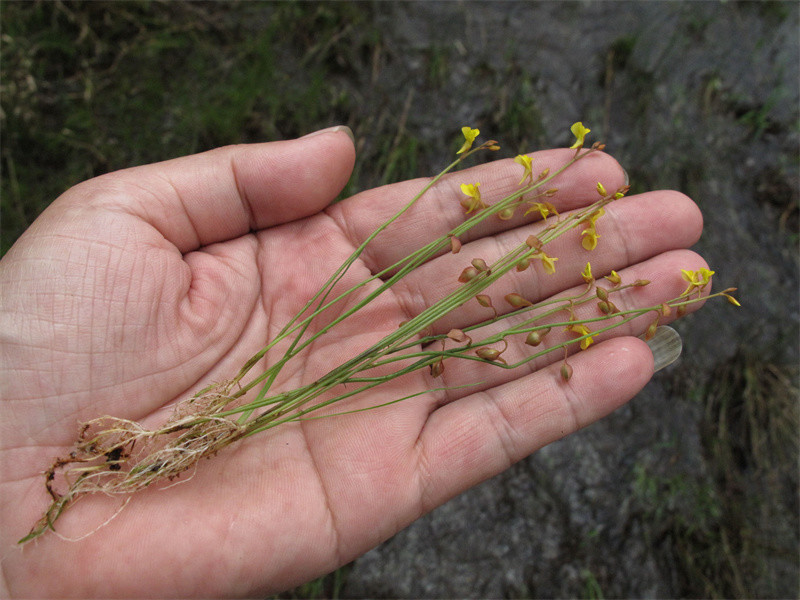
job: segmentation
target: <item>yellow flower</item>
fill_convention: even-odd
[[[621,277],[616,271],[612,270],[610,275],[604,277],[609,281],[614,285],[618,285],[621,284]]]
[[[607,192],[601,182],[598,182],[596,188],[600,196],[603,197],[607,196]]]
[[[465,141],[461,148],[458,150],[457,154],[460,154],[470,149],[475,139],[480,133],[479,129],[475,129],[468,127],[462,127],[462,132],[464,136]]]
[[[579,336],[584,336],[588,335],[592,333],[590,329],[584,324],[571,324],[566,327],[567,330]],[[582,350],[586,350],[593,342],[596,335],[588,337],[580,341],[580,346]]]
[[[531,178],[532,182],[532,160],[530,156],[524,155],[519,155],[515,157],[514,161],[524,167],[524,172],[523,176],[518,185],[520,185],[524,182],[526,178]]]
[[[572,125],[570,129],[573,134],[576,138],[576,142],[569,148],[578,149],[583,147],[585,137],[591,130],[583,126],[582,122],[577,122]]]
[[[460,189],[467,197],[461,200],[461,204],[465,209],[467,214],[475,210],[479,210],[487,207],[485,203],[482,201],[480,191],[479,189],[480,183],[473,184],[461,184]]]
[[[597,241],[600,236],[597,233],[593,223],[592,226],[582,231],[580,235],[585,236],[582,240],[582,246],[588,251],[594,250],[597,246]]]
[[[583,279],[587,284],[591,284],[594,280],[591,268],[590,262],[587,262],[586,266],[581,274]]]
[[[605,210],[601,207],[596,211],[591,214],[587,219],[584,219],[584,223],[588,221],[593,228],[596,223],[600,217],[601,217],[605,214]]]
[[[540,251],[533,256],[541,260],[546,273],[551,274],[555,274],[555,262],[559,259],[556,257],[550,257],[545,253]]]
[[[532,212],[538,212],[544,221],[552,213],[558,216],[558,213],[552,203],[546,202],[542,203],[538,202],[532,202],[530,207],[525,213],[526,216]]]
[[[681,269],[682,278],[690,284],[681,295],[686,295],[695,289],[702,289],[709,283],[711,278],[716,272],[704,267],[696,271]]]

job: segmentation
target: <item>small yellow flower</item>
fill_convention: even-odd
[[[514,161],[524,167],[524,172],[523,176],[518,185],[520,185],[524,182],[526,178],[530,178],[532,182],[532,160],[530,156],[524,155],[519,155],[515,157]]]
[[[473,211],[482,209],[488,206],[482,201],[480,191],[479,189],[480,183],[476,183],[474,184],[461,184],[460,189],[467,197],[461,200],[461,204],[465,209],[467,214]]]
[[[479,134],[480,133],[479,129],[475,129],[468,127],[462,127],[462,132],[464,136],[465,141],[461,148],[458,150],[457,154],[460,154],[470,149],[474,141]]]
[[[596,231],[595,227],[594,225],[582,231],[581,234],[583,236],[582,243],[583,248],[589,251],[594,250],[597,246],[598,241],[597,241],[600,236]]]
[[[702,289],[709,283],[711,278],[716,272],[704,267],[696,271],[681,269],[682,278],[690,284],[681,295],[686,295],[696,289]]]
[[[610,275],[604,277],[606,279],[611,282],[614,286],[621,284],[621,277],[616,271],[612,270]]]
[[[599,218],[605,215],[605,209],[601,207],[596,211],[591,214],[587,219],[584,219],[584,222],[589,222],[593,226],[595,225]]]
[[[584,336],[588,335],[592,333],[590,329],[584,324],[571,324],[566,327],[567,330],[579,336]],[[588,337],[580,341],[580,346],[582,350],[586,350],[593,342],[596,335]]]
[[[546,273],[551,274],[555,274],[555,262],[559,259],[556,257],[550,257],[545,253],[540,251],[533,256],[541,260]]]
[[[585,137],[591,130],[583,126],[582,122],[577,122],[572,125],[570,129],[573,134],[576,138],[576,142],[569,148],[578,149],[583,147]]]
[[[591,284],[594,280],[592,272],[590,262],[587,262],[586,266],[581,274],[583,279],[587,284]]]
[[[544,221],[551,214],[559,215],[552,203],[546,202],[541,203],[539,202],[532,202],[529,209],[524,213],[527,215],[533,212],[538,212]]]
[[[601,182],[598,182],[596,188],[598,192],[601,197],[605,197],[607,196],[607,192]]]

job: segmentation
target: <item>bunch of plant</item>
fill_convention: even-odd
[[[481,197],[480,182],[462,182],[464,219],[445,234],[430,241],[388,267],[342,290],[346,274],[378,235],[393,226],[445,176],[477,152],[500,150],[494,139],[475,146],[479,130],[463,127],[464,140],[455,160],[363,241],[294,317],[230,379],[213,383],[176,405],[170,417],[160,427],[152,428],[124,419],[104,415],[83,424],[73,451],[55,461],[45,473],[45,487],[52,501],[42,518],[20,542],[27,542],[56,527],[55,522],[65,509],[88,493],[129,494],[160,482],[171,481],[241,439],[292,422],[377,409],[434,391],[453,389],[443,385],[368,407],[348,410],[335,405],[396,379],[426,369],[435,383],[453,363],[472,361],[500,369],[518,369],[552,352],[559,356],[561,378],[566,382],[572,375],[569,353],[586,349],[599,337],[644,315],[652,315],[644,337],[653,338],[660,323],[674,311],[680,315],[690,305],[720,296],[737,305],[732,288],[710,294],[711,269],[681,271],[688,287],[678,296],[659,305],[620,309],[613,300],[650,284],[644,279],[626,282],[615,271],[596,277],[589,261],[581,274],[584,284],[579,290],[534,303],[519,293],[493,294],[492,285],[510,275],[532,269],[552,276],[559,260],[548,247],[570,231],[579,230],[581,246],[589,253],[599,245],[605,206],[625,196],[628,186],[608,191],[600,182],[596,186],[597,200],[581,209],[562,216],[549,200],[557,191],[555,179],[591,154],[603,150],[604,144],[583,145],[589,130],[579,122],[572,125],[574,155],[559,168],[537,171],[528,155],[515,157],[522,174],[514,192],[490,205]],[[532,232],[500,257],[465,256],[463,270],[452,274],[458,284],[453,291],[398,326],[395,331],[331,367],[325,375],[310,383],[289,390],[275,391],[280,374],[310,359],[317,340],[391,290],[398,282],[434,257],[448,252],[459,255],[463,236],[489,219],[510,219],[522,216],[532,221]],[[487,312],[484,319],[470,326],[440,334],[432,333],[434,324],[470,301],[477,303]],[[252,371],[268,354],[280,357],[261,372]],[[460,387],[482,384],[477,380]]]

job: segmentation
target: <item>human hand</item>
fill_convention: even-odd
[[[211,382],[229,378],[294,314],[361,241],[423,186],[421,179],[377,188],[328,207],[349,176],[354,162],[353,144],[343,130],[328,130],[299,140],[233,147],[105,175],[73,187],[53,203],[0,261],[2,361],[0,416],[0,537],[5,596],[255,596],[290,587],[351,561],[446,500],[553,441],[606,415],[635,395],[651,377],[653,358],[646,344],[635,338],[648,324],[640,318],[570,359],[575,374],[565,383],[553,358],[511,371],[473,363],[450,366],[443,376],[445,386],[482,381],[482,385],[415,397],[386,409],[285,425],[241,441],[200,466],[178,486],[139,491],[122,512],[81,541],[72,543],[47,534],[19,550],[14,546],[47,507],[41,472],[73,445],[80,423],[106,414],[154,424],[166,418],[171,405]],[[627,281],[645,277],[653,283],[619,299],[618,305],[653,305],[682,293],[679,270],[705,267],[701,258],[684,249],[696,241],[703,224],[691,200],[676,192],[654,192],[617,201],[606,207],[601,244],[590,256],[596,274],[617,269]],[[395,286],[390,293],[318,340],[305,367],[280,383],[288,387],[314,381],[340,360],[388,333],[453,288],[460,269],[474,256],[487,256],[524,239],[535,225],[491,219],[465,239],[461,254],[437,257]],[[373,274],[464,218],[459,183],[479,181],[488,201],[511,191],[519,179],[518,165],[507,159],[448,176],[395,225],[380,235],[351,270],[353,276]],[[554,203],[562,213],[594,202],[596,181],[613,190],[624,184],[624,173],[613,159],[598,152],[559,177]],[[554,242],[560,260],[554,276],[527,270],[514,280],[527,298],[543,299],[578,285],[588,254],[572,236]],[[58,532],[77,537],[102,525],[120,507],[119,499],[100,495],[83,498],[59,519]],[[371,397],[348,401],[347,409],[377,404],[443,384],[418,371],[415,391],[407,379],[382,386]],[[487,317],[471,303],[436,324],[443,332]],[[538,167],[563,165],[573,151],[553,150],[534,154]]]

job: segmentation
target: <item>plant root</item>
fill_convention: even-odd
[[[135,421],[107,416],[95,419],[83,424],[74,448],[67,456],[58,458],[44,474],[46,490],[51,498],[51,503],[42,517],[19,543],[28,542],[48,530],[55,531],[54,523],[68,506],[86,495],[100,493],[111,495],[130,494],[160,481],[173,480],[198,463],[202,458],[211,456],[242,437],[246,429],[230,417],[220,415],[233,400],[229,393],[234,384],[228,381],[209,386],[194,396],[177,404],[168,420],[158,429],[147,429]]]

